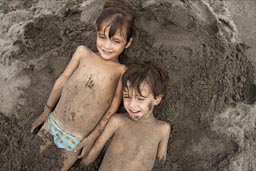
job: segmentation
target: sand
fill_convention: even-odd
[[[173,126],[168,146],[168,155],[166,164],[156,163],[154,170],[193,171],[220,171],[243,171],[255,170],[256,166],[256,137],[255,130],[256,126],[255,107],[256,94],[255,77],[255,66],[252,56],[252,46],[254,39],[249,39],[247,34],[241,33],[242,29],[241,25],[237,25],[232,18],[234,13],[229,7],[237,7],[240,2],[232,1],[218,1],[206,0],[202,1],[166,0],[126,0],[134,7],[136,14],[136,34],[134,44],[121,57],[121,62],[125,64],[148,60],[155,62],[167,70],[170,77],[168,92],[163,102],[157,109],[155,113],[157,118],[168,122]],[[77,46],[83,44],[95,50],[95,37],[94,22],[100,11],[104,2],[100,0],[61,0],[57,1],[45,0],[14,0],[0,2],[0,87],[0,170],[6,171],[11,170],[57,170],[58,166],[62,164],[55,146],[50,146],[43,154],[39,153],[40,138],[30,133],[31,123],[42,111],[55,80],[65,68]],[[97,170],[104,151],[96,162],[85,168],[81,167],[78,161],[71,170]],[[242,41],[245,36],[251,42]],[[241,11],[247,9],[241,7]]]

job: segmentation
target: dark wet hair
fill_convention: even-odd
[[[110,38],[115,34],[118,29],[120,29],[121,33],[121,34],[126,35],[127,35],[127,40],[128,42],[132,36],[133,38],[134,32],[134,28],[133,30],[134,25],[134,21],[135,19],[133,11],[131,7],[126,3],[120,0],[111,0],[107,2],[106,2],[100,15],[97,19],[96,22],[96,26],[98,31],[102,29],[102,24],[105,22],[109,22],[110,29],[109,32],[109,38]],[[125,34],[123,32],[125,28]]]
[[[122,81],[122,89],[124,90],[128,88],[128,81],[130,87],[135,88],[136,91],[141,95],[142,95],[140,89],[141,84],[145,81],[149,86],[150,87],[155,98],[160,95],[164,95],[168,85],[169,78],[167,72],[163,71],[160,67],[155,64],[153,64],[150,62],[143,62],[141,63],[129,65],[127,71],[123,74]]]

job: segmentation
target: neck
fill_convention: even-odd
[[[96,53],[101,60],[106,61],[112,62],[115,63],[120,63],[119,60],[119,56],[116,57],[109,60],[104,59],[100,54],[101,53],[97,52]]]
[[[153,115],[152,111],[151,113],[143,117],[139,120],[135,121],[138,122],[144,122],[144,123],[153,121],[155,118]]]

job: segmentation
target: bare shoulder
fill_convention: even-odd
[[[171,129],[171,127],[169,123],[161,121],[163,122],[162,127],[162,129],[163,133],[168,134],[170,133]]]
[[[122,64],[118,64],[118,65],[119,66],[115,67],[117,72],[118,72],[118,73],[120,77],[121,80],[123,74],[124,74],[127,69],[126,65]],[[118,68],[118,69],[117,70],[117,68]]]
[[[86,56],[94,54],[91,50],[91,48],[90,50],[87,46],[83,45],[79,45],[76,49],[76,53],[80,54],[80,56]]]
[[[157,120],[156,123],[158,127],[163,134],[169,134],[171,129],[171,127],[169,123],[165,121],[163,121]]]
[[[76,50],[78,51],[85,52],[90,51],[90,50],[87,46],[83,45],[79,45]]]
[[[118,63],[115,63],[115,70],[119,72],[120,72],[121,76],[127,69],[126,65]]]
[[[127,66],[123,64],[120,64],[120,68],[124,71],[128,70],[127,69]]]
[[[113,115],[112,115],[109,121],[109,123],[117,125],[122,124],[120,123],[124,122],[124,119],[123,114],[119,114],[117,113]]]
[[[127,66],[123,64],[121,64],[120,69],[121,67],[122,74],[127,70]]]

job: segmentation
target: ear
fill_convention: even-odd
[[[133,38],[131,37],[127,43],[125,47],[126,49],[131,46],[131,45],[133,42]]]
[[[163,95],[160,95],[156,96],[156,97],[154,101],[154,104],[155,106],[159,104],[161,101],[163,97]]]

